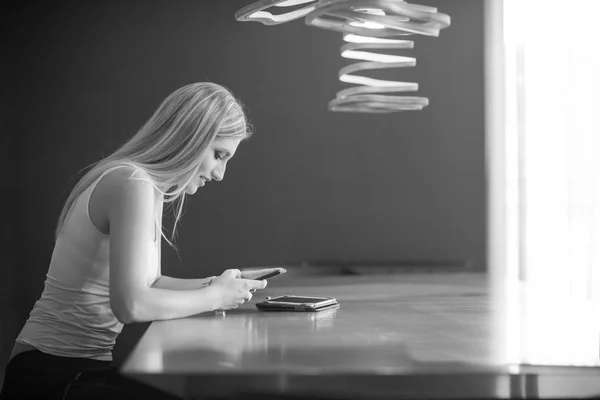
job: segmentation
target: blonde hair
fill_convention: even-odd
[[[55,234],[57,238],[71,207],[84,190],[112,166],[126,164],[133,166],[146,172],[147,177],[142,179],[150,182],[161,195],[165,203],[179,202],[175,216],[171,239],[175,238],[177,224],[180,220],[185,199],[185,188],[198,172],[203,154],[211,142],[216,138],[235,138],[246,139],[252,135],[251,128],[243,110],[243,106],[228,89],[215,83],[203,82],[190,84],[180,88],[168,96],[139,131],[117,150],[103,159],[83,169],[91,168],[78,182],[70,193],[60,214]],[[174,249],[174,244],[165,237],[161,226],[160,233]]]

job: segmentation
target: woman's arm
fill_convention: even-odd
[[[215,277],[204,278],[198,279],[183,279],[165,276],[161,275],[152,285],[153,288],[176,290],[188,290],[201,289],[206,287],[210,285],[210,283]]]
[[[198,279],[183,279],[165,276],[161,275],[152,285],[152,287],[157,288],[176,290],[187,290],[200,289],[209,286],[212,280],[216,278],[215,276]],[[244,279],[256,279],[276,271],[280,273],[284,273],[288,272],[283,268],[278,267],[274,268],[246,271],[240,272],[240,277]]]
[[[149,287],[137,292],[123,299],[119,300],[115,297],[114,301],[111,293],[111,306],[116,317],[124,324],[183,318],[205,312],[211,311],[220,308],[219,294],[215,291],[210,289],[174,290]]]
[[[203,289],[177,290],[162,289],[151,287],[138,292],[135,296],[129,296],[130,302],[126,303],[120,318],[115,314],[120,321],[124,323],[143,322],[181,318],[216,309],[228,309],[235,308],[240,304],[252,298],[251,290],[262,289],[267,285],[266,281],[249,280],[241,278],[240,270],[227,270],[220,276],[215,278],[212,285]]]
[[[267,282],[241,279],[240,272],[224,274],[214,280],[210,286],[201,289],[175,290],[157,287],[147,287],[146,282],[147,266],[151,262],[148,247],[153,245],[154,225],[154,188],[147,182],[127,179],[129,173],[124,169],[119,169],[111,183],[110,200],[107,204],[107,211],[110,229],[110,300],[113,313],[122,323],[142,322],[186,317],[211,310],[233,308],[251,296],[248,290],[264,288]]]

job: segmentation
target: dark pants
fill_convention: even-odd
[[[62,357],[50,355],[36,350],[19,353],[6,366],[4,383],[0,396],[0,400],[25,399],[55,399],[59,400],[92,399],[166,399],[171,400],[177,398],[129,379],[119,374],[116,368],[110,366],[110,362],[80,358]]]

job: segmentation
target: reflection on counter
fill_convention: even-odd
[[[504,303],[490,292],[487,277],[482,274],[378,276],[298,278],[288,281],[282,276],[278,283],[260,293],[262,297],[288,294],[333,296],[341,302],[341,308],[317,313],[299,312],[264,312],[256,310],[252,302],[221,316],[213,312],[178,320],[154,322],[122,368],[125,373],[143,382],[181,396],[207,396],[208,392],[225,399],[227,394],[253,393],[300,394],[313,390],[320,396],[328,394],[337,398],[365,398],[365,388],[377,387],[377,392],[390,398],[417,393],[436,398],[520,398],[559,393],[566,397],[580,393],[600,394],[599,368],[562,368],[533,366],[507,362],[508,350],[517,350],[518,360],[540,363],[578,365],[597,362],[598,331],[593,318],[585,318],[595,311],[576,302],[566,304],[564,297],[541,297],[531,287],[521,295],[512,293]],[[514,333],[518,341],[512,342],[497,334],[506,331]],[[512,314],[513,305],[519,314]]]
[[[184,319],[155,322],[132,354],[125,368],[132,372],[157,373],[161,372],[202,374],[239,373],[250,371],[254,374],[277,373],[281,374],[350,373],[388,374],[393,373],[425,373],[433,371],[475,371],[494,370],[502,366],[494,359],[491,326],[491,302],[485,291],[485,275],[444,276],[444,277],[418,276],[386,277],[382,283],[380,277],[335,277],[335,285],[324,287],[325,279],[312,280],[295,287],[286,287],[282,276],[278,285],[260,294],[272,296],[290,294],[333,296],[341,302],[341,308],[317,312],[264,312],[256,310],[254,304],[246,304],[235,310],[226,311],[224,315],[211,312]]]
[[[274,358],[282,358],[287,348],[293,346],[298,337],[308,337],[317,332],[323,333],[332,329],[337,309],[318,312],[299,313],[295,312],[262,312],[245,309],[237,309],[221,314],[206,313],[195,317],[154,323],[155,334],[144,344],[152,351],[146,352],[146,365],[150,371],[161,371],[169,364],[170,369],[180,367],[185,370],[189,367],[201,365],[210,365],[226,369],[242,366],[256,362],[258,358],[266,362]],[[268,351],[269,343],[281,350],[275,354]],[[293,331],[293,335],[285,334]]]

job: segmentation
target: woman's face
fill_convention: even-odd
[[[199,187],[203,187],[206,183],[212,180],[221,181],[224,177],[227,162],[233,157],[241,140],[240,138],[216,138],[209,146],[206,151],[205,156],[200,166],[198,173],[186,187],[185,192],[190,195],[194,194]]]

